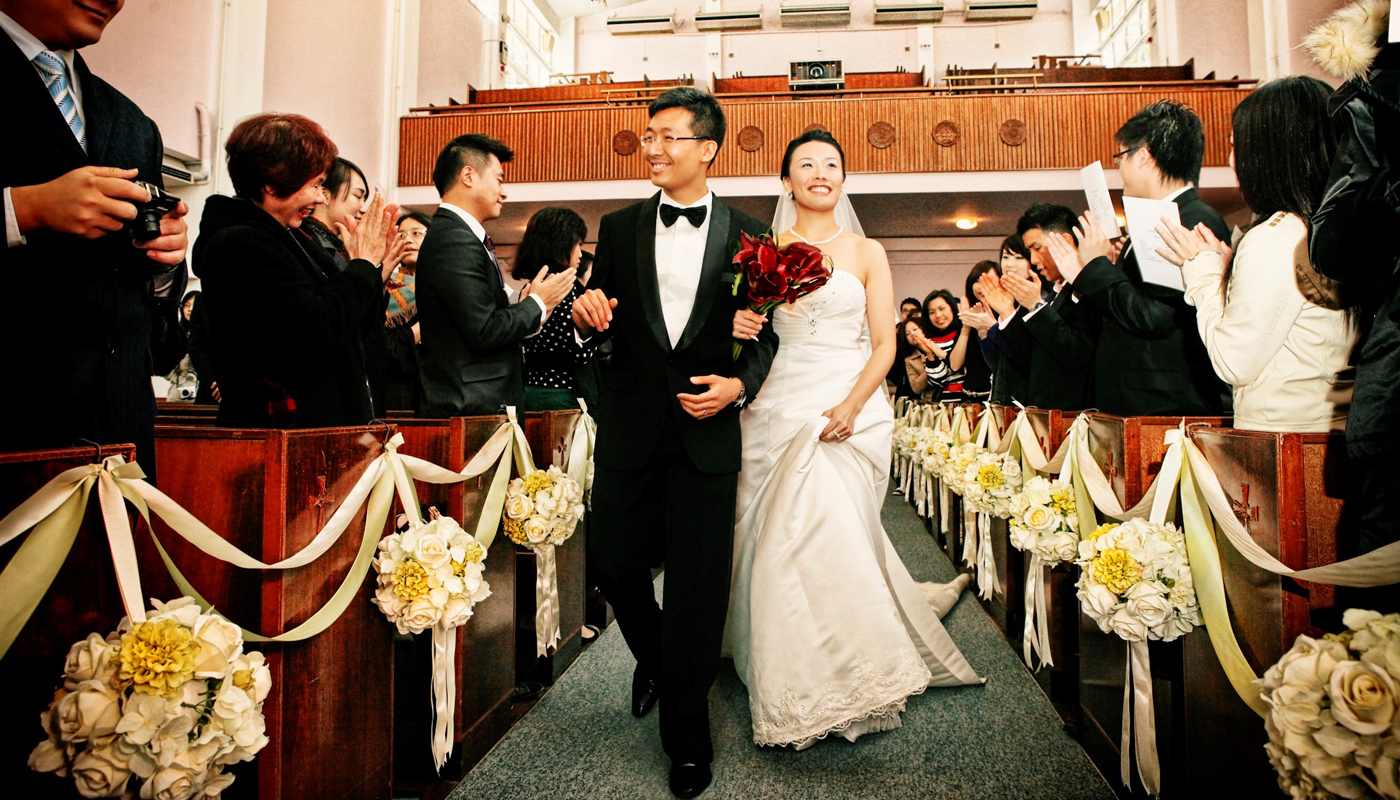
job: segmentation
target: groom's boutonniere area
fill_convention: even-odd
[[[825,253],[816,247],[802,242],[794,242],[780,248],[774,235],[770,232],[755,237],[741,232],[740,247],[731,262],[737,267],[732,293],[737,297],[746,285],[749,311],[765,315],[774,308],[785,303],[790,304],[824,286],[832,275]],[[736,341],[733,346],[733,355],[736,361],[742,351],[743,343]]]

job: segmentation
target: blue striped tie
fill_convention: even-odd
[[[32,60],[43,75],[47,89],[81,147],[86,151],[86,142],[84,125],[78,110],[76,101],[70,89],[67,73],[67,65],[58,55],[48,50],[43,50]]]

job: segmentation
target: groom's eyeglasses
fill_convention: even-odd
[[[706,140],[711,137],[699,136],[662,136],[658,137],[650,134],[644,134],[638,139],[643,146],[650,146],[658,141],[665,147],[669,147],[678,141],[685,140]]]

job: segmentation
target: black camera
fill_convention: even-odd
[[[146,189],[150,195],[150,200],[145,203],[136,203],[137,216],[130,225],[133,241],[146,242],[161,236],[161,219],[178,206],[180,199],[165,192],[156,185],[141,181],[133,181],[136,185]]]

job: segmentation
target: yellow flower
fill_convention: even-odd
[[[554,482],[545,471],[535,471],[523,479],[523,489],[525,493],[532,495],[542,490],[546,491],[553,488]]]
[[[464,563],[482,563],[486,555],[485,550],[477,541],[471,541],[465,547]]]
[[[402,561],[396,566],[393,572],[395,582],[393,591],[397,596],[406,601],[410,602],[429,593],[428,574],[420,562],[410,558]]]
[[[1089,534],[1085,537],[1085,541],[1092,541],[1118,527],[1119,527],[1119,523],[1105,523]]]
[[[985,464],[979,468],[976,479],[978,484],[985,490],[989,490],[1002,487],[1006,481],[999,465],[991,464]]]
[[[234,686],[243,690],[251,696],[254,694],[255,684],[253,676],[255,670],[249,669],[234,671],[232,679]]]
[[[169,698],[177,696],[182,685],[192,678],[200,645],[194,638],[191,630],[172,618],[155,622],[142,622],[129,632],[122,634],[120,647],[115,659],[118,670],[113,682],[119,688],[134,687],[139,691]]]
[[[1071,488],[1065,488],[1052,493],[1051,502],[1052,507],[1063,516],[1067,516],[1075,514],[1076,508],[1075,500],[1073,492]]]
[[[1091,561],[1092,577],[1115,594],[1121,595],[1127,592],[1141,578],[1142,566],[1124,550],[1117,548],[1109,548]]]
[[[503,531],[507,537],[513,542],[523,545],[528,543],[524,533],[524,521],[505,518],[503,521]]]

